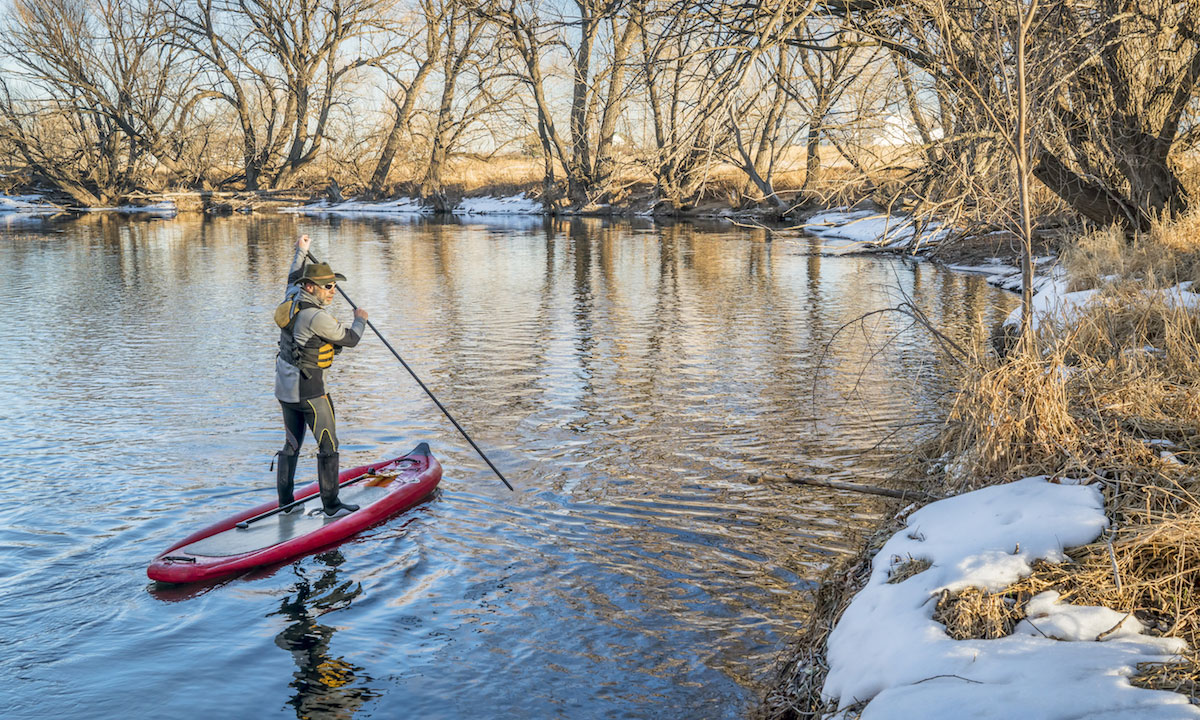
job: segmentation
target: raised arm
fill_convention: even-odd
[[[288,274],[287,283],[289,287],[293,284],[299,276],[307,262],[307,256],[311,243],[311,239],[306,235],[302,235],[296,242],[295,250]]]

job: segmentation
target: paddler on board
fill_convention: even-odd
[[[345,276],[333,272],[327,263],[307,263],[310,237],[304,235],[298,239],[289,272],[284,302],[275,309],[275,322],[281,328],[275,375],[275,394],[281,405],[286,435],[285,445],[278,454],[277,487],[280,508],[294,502],[294,480],[299,450],[304,439],[306,426],[311,429],[318,444],[318,479],[323,512],[326,517],[337,517],[358,510],[358,505],[342,503],[338,497],[339,460],[334,408],[325,386],[325,371],[331,366],[334,356],[343,348],[358,345],[366,327],[367,312],[360,307],[354,310],[354,322],[347,328],[326,309],[333,299],[337,282],[346,280]],[[294,512],[303,508],[299,505],[285,512]]]

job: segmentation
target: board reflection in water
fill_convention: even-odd
[[[332,653],[331,646],[335,628],[317,621],[324,616],[346,608],[363,593],[361,583],[340,579],[338,567],[346,561],[339,551],[333,550],[317,555],[312,566],[306,569],[298,563],[291,568],[298,579],[292,586],[292,594],[282,600],[278,610],[270,614],[286,617],[291,623],[275,637],[275,645],[290,653],[297,667],[291,686],[295,689],[295,695],[288,703],[294,708],[298,720],[329,720],[349,718],[368,701],[379,695],[370,686],[371,678],[364,673],[363,669]],[[305,575],[318,571],[320,576],[310,581]]]

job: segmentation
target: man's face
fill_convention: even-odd
[[[319,300],[322,305],[327,305],[332,301],[335,291],[336,283],[334,282],[323,284],[308,283],[311,293]]]

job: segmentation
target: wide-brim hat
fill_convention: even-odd
[[[295,282],[297,283],[306,282],[311,282],[318,285],[323,285],[336,281],[341,282],[347,280],[343,274],[333,272],[329,264],[321,262],[306,265]]]

